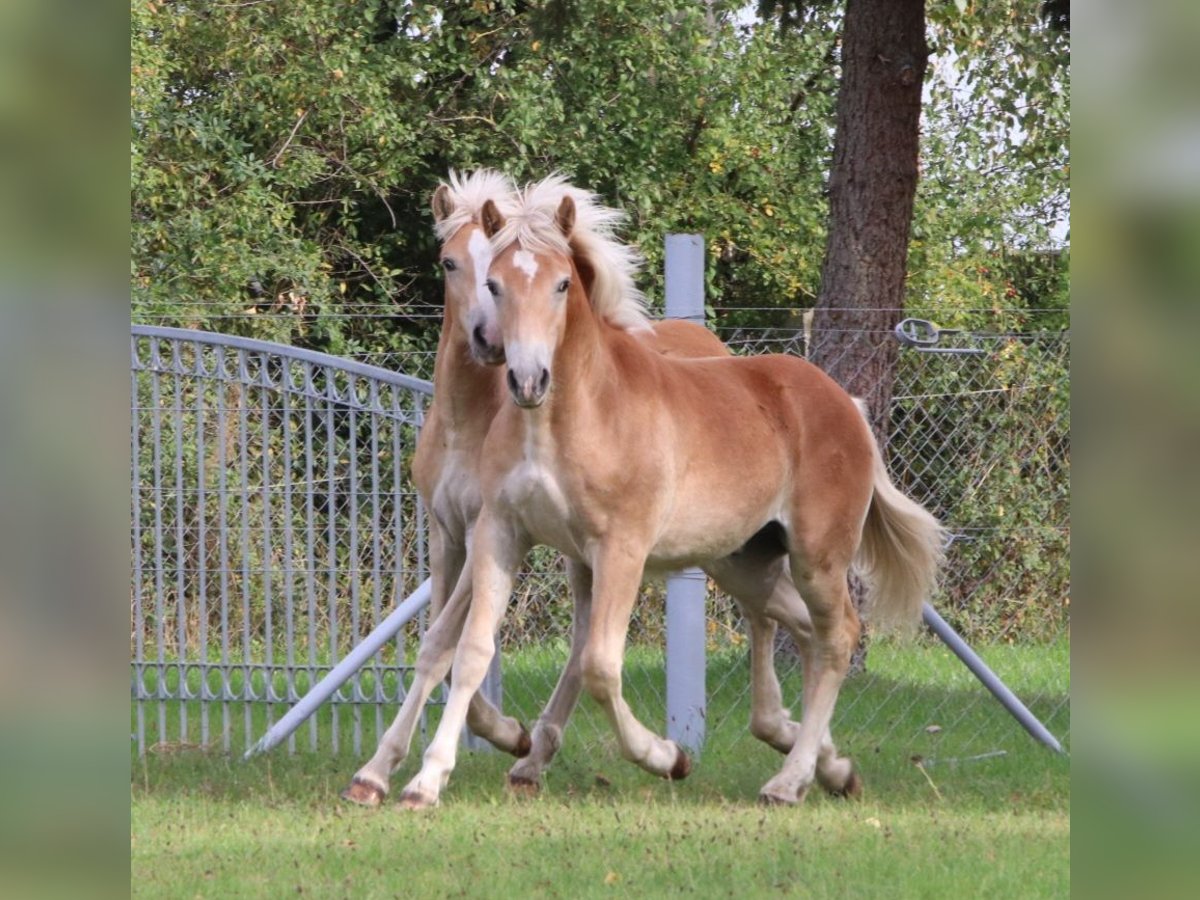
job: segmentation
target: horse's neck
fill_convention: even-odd
[[[471,356],[469,348],[447,314],[439,342],[434,373],[434,404],[451,441],[481,442],[499,406],[500,394],[498,388],[502,383],[503,366],[492,367],[479,364]]]
[[[604,428],[604,418],[620,414],[613,395],[618,389],[618,365],[612,340],[612,328],[598,321],[585,296],[580,291],[581,297],[571,297],[568,302],[575,305],[568,311],[567,322],[562,341],[555,355],[555,385],[551,393],[553,427],[559,439],[566,430],[578,437],[597,433],[591,429]]]

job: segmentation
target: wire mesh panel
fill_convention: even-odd
[[[430,384],[348,361],[249,340],[189,331],[133,327],[131,338],[132,471],[131,630],[133,733],[139,752],[161,743],[242,749],[426,577],[423,515],[407,474]],[[365,732],[382,733],[386,712],[402,698],[402,675],[420,632],[415,625],[382,651],[336,695],[323,721],[311,720],[298,738],[312,750],[326,744],[334,753],[347,744],[360,753]]]

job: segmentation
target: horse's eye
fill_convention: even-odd
[[[486,282],[486,286],[488,290],[493,297],[497,297],[499,294],[499,287],[496,281],[489,279]]]
[[[457,270],[457,264],[452,258],[446,258],[441,261],[445,271],[450,272]]]
[[[570,278],[564,278],[557,286],[556,290],[560,293],[563,293],[567,291],[570,285]]]

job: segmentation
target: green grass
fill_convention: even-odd
[[[509,759],[497,753],[462,753],[439,810],[409,815],[388,804],[374,811],[343,807],[335,798],[360,761],[354,757],[274,754],[245,763],[215,751],[158,752],[133,760],[131,792],[131,875],[135,896],[547,896],[709,896],[1064,897],[1069,891],[1069,760],[1039,746],[1014,724],[936,647],[902,648],[880,645],[872,649],[871,672],[846,683],[835,737],[855,759],[868,787],[861,803],[832,800],[815,790],[799,809],[763,809],[754,804],[758,788],[777,770],[782,758],[746,734],[744,653],[717,653],[710,660],[709,740],[689,780],[673,784],[653,778],[619,759],[593,705],[585,698],[539,799],[511,800],[502,787]],[[1030,698],[1056,735],[1069,734],[1066,645],[1036,648],[991,648],[985,655],[1019,695]],[[528,719],[557,673],[558,651],[526,652],[506,660],[506,707]],[[654,654],[634,652],[626,669],[628,691],[647,723],[659,722],[661,665]],[[795,696],[798,675],[785,675],[785,696]],[[397,788],[416,768],[413,757],[394,781]]]

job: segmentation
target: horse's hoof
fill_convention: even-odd
[[[675,763],[670,771],[667,775],[668,780],[675,781],[683,780],[690,774],[692,766],[691,760],[682,748],[677,747],[677,755]]]
[[[401,809],[410,810],[422,810],[431,809],[437,806],[438,801],[436,799],[432,800],[420,793],[415,791],[405,791],[399,796],[398,805]]]
[[[796,805],[796,801],[776,794],[764,792],[759,794],[758,801],[760,805],[770,807],[776,807]]]
[[[510,774],[507,779],[507,786],[510,794],[515,797],[520,798],[531,798],[535,797],[540,793],[541,785],[537,780],[522,776]]]
[[[386,793],[383,789],[362,779],[355,777],[348,788],[342,791],[339,795],[341,799],[361,806],[374,808],[381,805]]]
[[[862,780],[856,771],[852,770],[850,775],[846,782],[841,788],[835,789],[827,789],[830,796],[840,798],[855,800],[861,799],[863,794],[863,784]]]
[[[760,805],[772,807],[796,806],[803,802],[807,790],[801,790],[797,795],[787,795],[774,790],[765,789],[759,793],[758,801]]]
[[[521,733],[516,746],[512,751],[512,755],[519,759],[528,756],[532,749],[532,739],[530,734],[523,724],[521,726]]]

